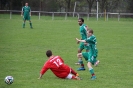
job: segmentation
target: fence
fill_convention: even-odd
[[[51,16],[52,20],[54,20],[54,17],[58,15],[59,16],[64,16],[64,19],[67,20],[68,14],[70,17],[70,14],[72,18],[73,17],[77,16],[78,18],[84,16],[88,17],[87,18],[88,21],[89,19],[89,18],[93,16],[96,17],[97,19],[97,21],[100,16],[101,18],[101,16],[105,18],[105,21],[108,21],[109,20],[109,16],[112,15],[114,16],[112,17],[117,17],[118,21],[120,21],[121,16],[127,16],[125,17],[130,16],[130,18],[133,18],[133,13],[109,13],[111,12],[103,13],[98,13],[98,16],[99,14],[98,18],[97,17],[97,13],[92,13],[78,12],[53,12],[39,11],[31,11],[33,15],[34,14],[36,13],[37,16],[38,14],[38,19],[40,20],[41,19],[41,15],[45,15],[43,14],[50,16]],[[14,10],[0,10],[0,13],[9,12],[10,13],[10,17],[8,18],[12,19],[12,13],[15,12],[13,13],[18,13],[19,12],[20,13],[22,11]]]

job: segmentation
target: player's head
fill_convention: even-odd
[[[78,20],[78,24],[81,26],[84,22],[84,19],[83,18],[79,18]]]
[[[51,50],[47,50],[46,53],[47,58],[48,57],[52,56],[52,51]]]
[[[28,6],[28,3],[25,3],[25,6]]]
[[[88,36],[91,36],[93,34],[93,30],[91,29],[89,29],[88,32]]]

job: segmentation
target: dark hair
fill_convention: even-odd
[[[52,55],[52,51],[51,50],[47,50],[46,53],[47,57],[53,56]]]
[[[92,33],[93,35],[93,30],[91,29],[89,29],[89,33]]]
[[[84,22],[84,19],[82,18],[77,19],[80,20],[83,22]]]

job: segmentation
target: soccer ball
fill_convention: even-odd
[[[6,84],[12,84],[13,82],[13,77],[11,76],[6,76],[4,80]]]

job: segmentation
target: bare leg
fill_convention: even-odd
[[[78,71],[85,70],[82,58],[82,53],[78,53],[77,55],[78,59],[78,63],[80,64],[80,68],[78,68]]]
[[[81,53],[83,49],[78,49],[78,53]],[[77,65],[80,65],[80,63],[78,62],[74,63]],[[82,57],[81,56],[81,58],[82,58]]]

